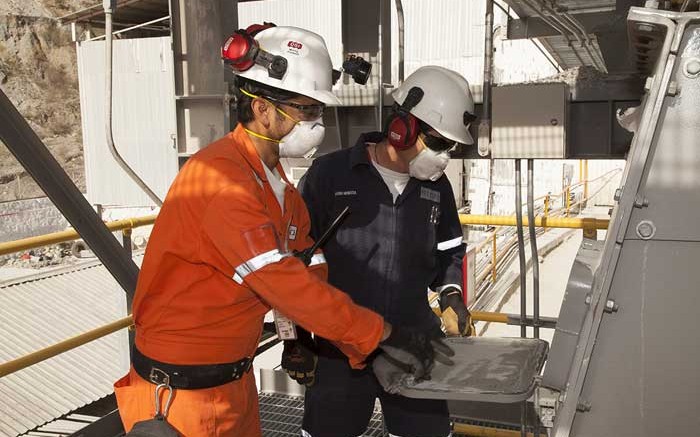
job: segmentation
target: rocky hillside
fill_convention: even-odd
[[[42,0],[1,0],[0,5],[0,87],[6,93],[77,184],[84,189],[84,175],[75,46],[70,37],[70,27],[58,25],[56,18],[94,3],[94,1]],[[0,201],[4,201],[41,196],[43,194],[1,142],[0,144]]]

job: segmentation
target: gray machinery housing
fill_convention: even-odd
[[[630,43],[639,65],[654,64],[639,111],[642,117],[634,137],[605,243],[584,240],[572,270],[540,390],[540,405],[545,405],[544,413],[554,414],[552,435],[558,437],[684,435],[697,435],[700,428],[700,341],[692,339],[700,327],[699,309],[700,257],[700,150],[698,139],[700,132],[700,13],[680,13],[632,7],[627,19]]]

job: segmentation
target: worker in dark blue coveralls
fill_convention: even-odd
[[[441,67],[427,66],[419,69],[394,91],[395,107],[384,131],[362,134],[355,146],[317,158],[299,185],[310,212],[313,238],[317,239],[345,207],[350,207],[350,213],[324,249],[329,268],[328,282],[349,294],[356,303],[376,311],[392,324],[440,333],[440,320],[431,309],[427,297],[428,288],[437,292],[448,335],[470,335],[473,328],[462,294],[462,265],[465,249],[453,191],[444,171],[449,161],[449,153],[458,143],[474,144],[467,127],[474,119],[474,105],[467,81],[458,73]],[[403,437],[446,437],[451,431],[446,401],[412,399],[386,392],[370,369],[352,370],[344,354],[327,340],[301,331],[297,340],[285,343],[282,366],[292,378],[307,386],[302,435],[314,437],[354,437],[364,434],[374,410],[376,397],[380,400],[387,429],[391,435]]]

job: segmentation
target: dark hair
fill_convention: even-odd
[[[241,92],[241,88],[251,94],[258,96],[267,96],[276,100],[288,100],[298,96],[300,94],[273,87],[254,81],[248,80],[239,76],[236,79],[235,95],[236,100],[237,119],[239,123],[247,123],[254,120],[254,116],[251,105],[253,98]]]

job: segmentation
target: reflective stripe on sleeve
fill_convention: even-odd
[[[288,254],[281,254],[278,249],[275,249],[258,255],[235,268],[235,273],[233,277],[234,281],[239,284],[242,284],[244,279],[247,275],[256,271],[270,264],[281,261],[284,257],[291,256]]]
[[[462,290],[462,286],[458,284],[446,284],[436,288],[435,291],[436,293],[440,294],[445,290],[448,288],[453,288],[457,289],[461,294]]]
[[[311,262],[310,261],[309,267],[326,263],[326,260],[324,255],[320,253],[312,255]]]
[[[453,239],[445,241],[438,243],[437,248],[440,251],[445,251],[457,247],[463,243],[463,237],[458,237]]]

